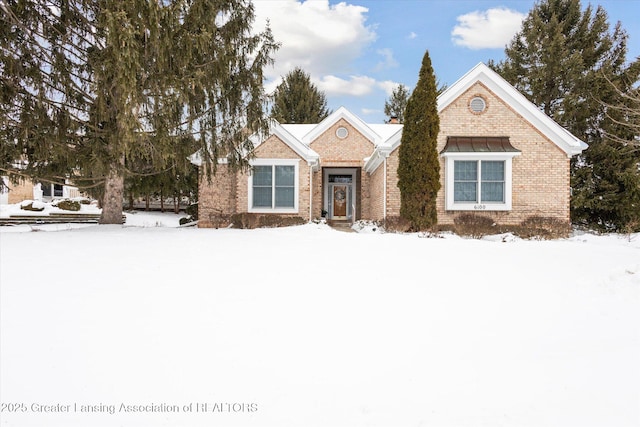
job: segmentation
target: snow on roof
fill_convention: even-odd
[[[349,123],[359,132],[373,143],[375,147],[391,145],[398,137],[402,128],[402,124],[368,124],[345,108],[341,107],[318,124],[281,124],[274,120],[271,129],[270,133],[277,136],[297,153],[308,161],[314,162],[319,159],[319,155],[315,151],[310,148],[310,144],[332,126],[340,120],[345,120]],[[255,146],[261,145],[262,141],[256,139]]]
[[[281,126],[297,139],[300,141],[303,141],[305,135],[312,131],[318,124],[282,124]]]
[[[383,143],[387,142],[390,138],[398,132],[402,130],[403,126],[402,124],[381,124],[377,123],[375,124],[368,124],[368,126],[376,132],[381,138]]]

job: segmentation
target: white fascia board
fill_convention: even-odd
[[[364,159],[365,163],[363,168],[366,173],[372,174],[383,162],[384,158],[388,156],[378,149],[376,149],[372,155],[368,158]]]
[[[364,160],[365,161],[364,168],[365,172],[372,173],[383,163],[384,159],[389,157],[394,150],[399,147],[401,140],[402,130],[400,130],[383,144],[379,145],[374,151],[372,155]]]
[[[392,136],[386,141],[384,145],[385,145],[389,152],[390,153],[400,146],[401,142],[402,134],[402,129],[401,129]]]
[[[297,154],[301,157],[308,162],[314,162],[319,159],[319,155],[313,150],[298,140],[288,131],[278,124],[272,130],[272,134],[276,136],[280,139],[292,149]]]
[[[510,84],[498,74],[483,63],[479,63],[440,95],[437,100],[439,113],[447,107],[463,93],[477,82],[482,83],[554,143],[570,157],[580,153],[587,148],[587,144],[577,138],[545,114]]]
[[[303,142],[308,145],[342,118],[348,122],[367,138],[373,142],[375,146],[379,145],[382,141],[382,138],[361,119],[342,106],[317,125],[317,126],[303,137]]]

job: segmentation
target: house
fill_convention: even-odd
[[[79,197],[80,195],[78,188],[68,185],[48,183],[34,183],[29,180],[25,180],[17,184],[12,184],[7,176],[0,176],[4,184],[0,186],[0,204],[13,204],[18,203],[24,200],[29,200],[50,201],[55,199]]]
[[[480,212],[500,224],[515,225],[531,217],[540,216],[569,223],[570,177],[570,159],[588,146],[543,113],[494,71],[481,62],[438,97],[440,125],[437,147],[439,153],[442,185],[437,197],[438,224],[451,224],[461,213]],[[224,226],[240,215],[254,218],[257,224],[294,218],[305,222],[324,215],[331,220],[355,221],[361,219],[383,221],[400,216],[400,192],[397,186],[398,151],[401,142],[402,124],[368,124],[345,108],[340,108],[318,124],[274,124],[266,138],[256,139],[251,172],[230,172],[222,161],[212,183],[201,180],[199,192],[199,227]]]

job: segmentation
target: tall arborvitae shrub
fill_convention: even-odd
[[[437,193],[440,188],[440,169],[437,151],[437,138],[439,131],[439,118],[437,108],[437,95],[436,80],[428,51],[424,55],[417,84],[407,103],[405,112],[403,133],[399,150],[398,185],[401,195],[401,204],[400,215],[411,223],[411,228],[415,231],[426,230],[434,226],[437,222],[436,201]]]

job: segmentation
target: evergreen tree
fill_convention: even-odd
[[[5,172],[52,179],[70,177],[81,187],[102,195],[102,223],[121,223],[125,177],[157,173],[182,164],[175,158],[189,148],[198,147],[207,175],[214,173],[218,158],[227,158],[232,168],[247,168],[248,164],[245,154],[252,147],[245,137],[246,129],[266,131],[267,123],[264,109],[267,98],[263,91],[263,68],[272,63],[272,54],[277,48],[269,29],[257,34],[252,33],[253,6],[249,0],[104,0],[97,2],[67,0],[53,3],[47,0],[18,1],[0,0],[0,136],[2,168]],[[26,167],[18,170],[13,164],[15,160],[25,160]]]
[[[398,179],[398,185],[401,195],[400,216],[410,221],[413,231],[425,230],[437,224],[436,199],[440,185],[440,169],[437,150],[437,138],[439,131],[439,118],[437,108],[437,94],[436,81],[428,50],[423,57],[417,85],[407,103],[404,119],[405,119],[399,152]]]
[[[407,87],[402,84],[400,84],[394,88],[390,97],[385,101],[384,114],[390,118],[392,117],[396,117],[399,123],[404,123],[404,114],[410,93]],[[446,90],[448,86],[442,83],[436,78],[437,95],[439,95]]]
[[[618,229],[623,228],[640,215],[640,172],[637,167],[640,157],[640,153],[629,148],[629,144],[637,134],[622,126],[620,122],[628,122],[630,118],[618,113],[610,107],[622,104],[623,96],[633,90],[640,75],[640,58],[627,64],[627,35],[618,23],[611,32],[607,15],[602,7],[582,9],[580,0],[542,0],[535,5],[523,22],[522,30],[515,36],[505,50],[506,58],[502,63],[490,65],[549,116],[591,146],[572,163],[572,220],[597,227]]]
[[[399,123],[404,123],[404,114],[409,97],[409,92],[406,86],[402,84],[400,84],[394,88],[391,95],[388,100],[385,101],[384,109],[384,113],[388,118],[396,117]]]
[[[325,94],[317,88],[315,84],[311,83],[310,76],[300,68],[296,67],[293,71],[289,72],[283,79],[274,92],[274,100],[270,115],[280,123],[301,124],[314,124],[318,123],[327,117],[331,113],[327,108],[327,103]]]
[[[609,81],[610,86],[617,92],[619,99],[617,104],[605,104],[607,117],[620,127],[621,131],[620,134],[613,134],[610,132],[606,135],[614,141],[634,147],[640,151],[640,87],[629,87],[629,85],[615,85],[613,82]]]

